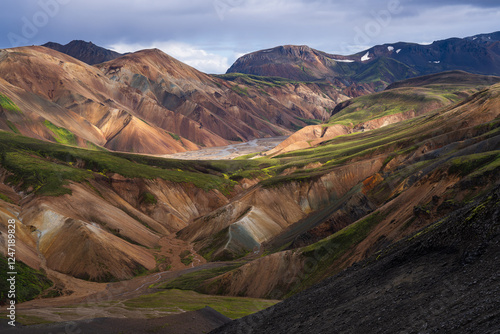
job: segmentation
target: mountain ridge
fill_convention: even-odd
[[[351,83],[374,83],[379,91],[393,82],[417,76],[452,70],[462,70],[473,73],[480,74],[500,75],[500,32],[484,34],[463,38],[452,38],[436,41],[428,45],[401,42],[378,45],[351,55],[336,55],[313,49],[308,46],[299,46],[287,45],[253,52],[238,58],[226,73],[240,73],[260,75],[278,76],[295,80],[331,80],[335,78],[345,80]],[[386,63],[376,63],[382,61]]]

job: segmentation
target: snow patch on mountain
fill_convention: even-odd
[[[354,62],[354,60],[346,59],[333,59],[334,61],[339,62],[350,63]]]

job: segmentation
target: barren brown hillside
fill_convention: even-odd
[[[0,50],[0,93],[7,103],[0,116],[1,129],[40,139],[88,148],[102,147],[115,151],[155,154],[164,154],[196,150],[201,146],[212,147],[257,138],[288,135],[312,122],[326,119],[329,113],[338,103],[346,100],[353,91],[344,92],[341,84],[295,82],[278,78],[273,79],[242,76],[209,76],[157,50],[144,50],[95,66],[91,66],[60,52],[44,47],[23,47]],[[10,102],[16,108],[8,108]]]

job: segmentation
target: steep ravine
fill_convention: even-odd
[[[271,187],[256,186],[229,203],[207,215],[198,218],[190,225],[178,233],[179,238],[196,243],[196,249],[209,258],[213,259],[238,257],[248,252],[259,249],[263,243],[271,240],[293,224],[310,214],[331,205],[348,193],[351,189],[370,176],[377,172],[383,165],[383,157],[339,167],[331,172],[311,182],[291,182]]]

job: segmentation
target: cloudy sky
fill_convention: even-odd
[[[463,37],[500,30],[500,1],[495,0],[159,0],[3,0],[0,16],[0,49],[23,45],[42,44],[49,41],[65,44],[74,39],[80,39],[121,52],[126,52],[155,47],[203,71],[211,73],[224,73],[239,55],[284,44],[307,45],[326,52],[340,54],[351,54],[377,44],[390,43],[400,41],[422,43],[453,37]]]

